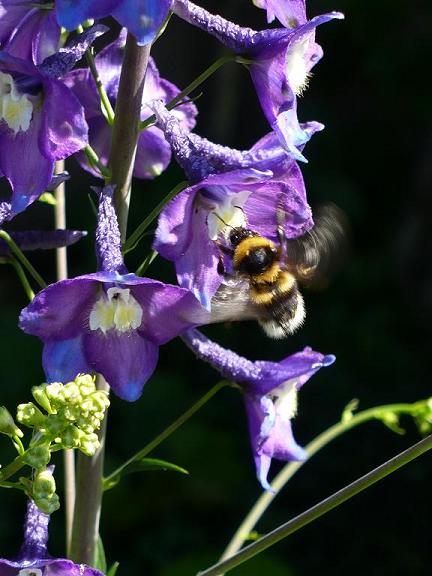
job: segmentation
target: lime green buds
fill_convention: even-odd
[[[33,399],[48,413],[44,415],[34,403],[23,404],[18,407],[17,419],[21,423],[41,433],[60,448],[77,448],[87,455],[93,455],[99,446],[99,442],[95,432],[99,429],[109,402],[107,393],[96,389],[94,378],[87,374],[79,374],[74,381],[64,384],[58,383],[44,384],[32,388]]]
[[[59,508],[59,499],[56,493],[56,484],[51,470],[46,468],[39,471],[36,475],[33,482],[32,496],[36,504],[41,511],[47,514],[50,514]]]

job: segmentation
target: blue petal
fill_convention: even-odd
[[[112,11],[112,16],[118,20],[120,24],[126,27],[136,38],[138,45],[145,45],[153,41],[168,14],[172,0],[123,0],[118,6],[118,8]]]
[[[43,352],[43,365],[48,382],[67,382],[72,380],[80,373],[89,373],[91,370],[84,356],[82,348],[82,337],[80,336],[67,340],[46,342]]]
[[[81,23],[90,18],[95,19],[102,18],[111,14],[114,9],[122,0],[56,0],[56,13],[59,24],[69,30],[75,30]]]

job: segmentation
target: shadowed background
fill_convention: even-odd
[[[315,375],[301,391],[299,413],[293,425],[297,440],[303,445],[339,419],[344,406],[353,398],[360,399],[360,409],[391,402],[411,402],[431,395],[429,368],[432,278],[429,257],[431,245],[429,230],[432,136],[429,94],[424,81],[431,55],[430,29],[432,14],[431,3],[382,0],[371,4],[358,0],[309,0],[309,17],[334,9],[344,11],[347,20],[320,26],[316,34],[326,56],[315,68],[309,89],[299,103],[299,120],[319,120],[327,129],[314,137],[305,150],[310,164],[302,166],[311,205],[330,200],[345,210],[351,222],[353,235],[351,257],[325,292],[305,294],[308,316],[303,330],[283,342],[271,341],[252,323],[213,327],[205,332],[248,358],[277,360],[308,345],[337,357],[337,363]],[[151,455],[174,462],[190,471],[189,477],[161,471],[129,476],[105,498],[102,520],[102,535],[110,562],[120,560],[119,575],[135,573],[151,576],[191,576],[217,559],[240,521],[260,493],[253,466],[242,399],[236,391],[227,388]],[[293,576],[363,574],[423,576],[430,573],[430,487],[432,468],[428,454],[235,571],[233,575]],[[220,379],[217,373],[197,361],[179,340],[162,347],[160,364],[139,401],[130,405],[113,397],[109,421],[107,471],[117,465],[151,439]],[[378,423],[369,423],[343,436],[308,462],[274,503],[257,528],[267,532],[415,442],[419,437],[410,419],[401,421],[408,433],[399,437]],[[227,64],[201,87],[197,132],[216,142],[247,149],[268,130],[247,71],[239,65]],[[30,399],[30,387],[43,381],[38,340],[20,332],[15,321],[26,300],[13,271],[3,268],[0,282],[1,402],[10,408]],[[217,41],[174,17],[152,51],[162,75],[182,88],[225,52]],[[81,173],[73,159],[67,162],[73,179],[68,183],[68,227],[89,230],[89,237],[69,250],[71,276],[94,270],[94,219],[88,198],[89,187],[95,180]],[[133,229],[157,202],[184,176],[174,164],[155,182],[135,181],[129,228]],[[24,505],[22,496],[5,490],[0,495],[0,556],[10,556],[17,548]],[[264,11],[254,9],[250,0],[203,0],[200,4],[241,24],[261,28],[266,26]],[[52,208],[38,203],[13,222],[13,228],[52,226]],[[63,555],[62,512],[54,514],[50,548],[53,555]],[[31,259],[48,281],[53,281],[54,255],[35,254]],[[158,259],[148,271],[154,277],[175,281],[171,265]],[[143,260],[150,246],[150,237],[126,261],[131,271]],[[1,462],[6,463],[11,453],[5,439],[0,439]]]

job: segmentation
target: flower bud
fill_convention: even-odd
[[[78,448],[80,445],[80,440],[83,434],[76,426],[70,424],[62,434],[61,437],[62,444],[64,448],[69,449]]]
[[[17,410],[17,420],[21,423],[29,427],[35,427],[40,428],[44,427],[46,422],[46,418],[43,414],[35,404],[31,402],[27,403],[18,405]]]
[[[0,406],[0,433],[2,433],[12,437],[16,436],[23,437],[23,433],[16,425],[10,413],[4,406]]]
[[[97,450],[101,446],[97,435],[93,433],[88,434],[83,434],[81,439],[79,448],[81,452],[88,456],[93,456]]]
[[[25,454],[23,460],[27,464],[33,468],[37,469],[44,468],[49,462],[51,458],[51,454],[48,445],[43,445],[41,446],[36,446],[29,449]]]
[[[44,499],[50,497],[55,493],[56,489],[56,484],[51,470],[44,469],[37,472],[33,484],[33,493],[34,497],[39,499]]]
[[[60,435],[69,424],[67,420],[60,415],[49,415],[46,420],[46,429],[48,433],[52,436],[56,436]]]
[[[95,381],[94,377],[88,374],[80,374],[76,377],[75,382],[79,388],[81,393],[84,397],[90,395],[96,390]]]
[[[34,497],[34,500],[39,509],[44,513],[49,515],[51,514],[60,508],[60,504],[58,495],[54,493],[50,496],[45,498]]]
[[[32,394],[37,403],[41,406],[50,414],[55,413],[51,405],[50,401],[47,396],[45,390],[48,384],[43,384],[41,385],[32,387]]]

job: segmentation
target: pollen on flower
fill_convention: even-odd
[[[89,317],[89,326],[92,331],[100,329],[105,334],[109,329],[114,329],[121,333],[137,329],[141,325],[142,321],[143,312],[141,307],[134,297],[130,294],[130,290],[113,287],[108,289],[106,295],[104,294],[94,305]]]
[[[228,237],[230,229],[237,227],[242,227],[246,225],[246,217],[243,206],[250,194],[250,191],[244,191],[231,196],[227,197],[208,215],[207,222],[209,237],[212,240],[216,240],[221,233]]]
[[[303,41],[295,43],[291,50],[288,51],[286,59],[286,72],[289,84],[296,95],[301,95],[308,86],[308,82],[311,76],[306,67],[307,60],[306,55],[309,45],[310,36],[307,36]]]
[[[16,88],[14,81],[11,75],[0,72],[0,119],[5,120],[10,129],[16,134],[20,130],[24,132],[28,130],[32,117],[33,109],[33,105],[26,94],[20,94]]]

